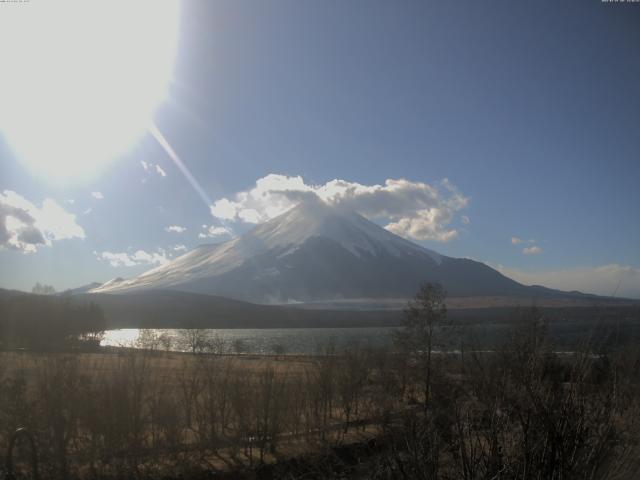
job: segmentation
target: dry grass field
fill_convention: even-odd
[[[188,353],[113,348],[90,352],[0,351],[0,453],[6,449],[12,431],[25,426],[37,439],[41,479],[106,478],[326,478],[523,479],[635,479],[640,475],[640,400],[640,349],[631,344],[614,347],[595,334],[571,351],[559,352],[550,336],[548,326],[533,309],[530,320],[516,324],[505,342],[490,351],[474,348],[439,353],[446,344],[459,345],[458,340],[446,337],[462,333],[454,329],[434,329],[447,321],[443,310],[413,307],[391,350],[352,346],[315,355],[275,355],[271,356]],[[17,452],[21,470],[28,471],[24,447]]]
[[[0,352],[2,380],[2,412],[0,416],[0,446],[5,449],[10,432],[21,425],[36,433],[43,476],[53,478],[93,477],[99,474],[116,477],[134,472],[143,477],[181,470],[236,471],[318,451],[326,447],[369,439],[379,430],[372,419],[379,416],[370,400],[364,400],[378,387],[364,384],[369,372],[362,354],[353,367],[345,368],[345,360],[337,357],[214,355],[121,350],[96,353]]]

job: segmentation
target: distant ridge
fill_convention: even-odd
[[[360,304],[346,308],[342,305],[313,304],[286,306],[259,305],[221,297],[184,292],[160,290],[149,290],[118,295],[110,294],[79,294],[71,296],[71,301],[81,304],[95,303],[100,306],[106,317],[108,329],[129,328],[302,328],[375,327],[395,327],[400,325],[403,317],[402,307],[406,305],[398,301],[390,308],[379,308],[381,304]],[[598,322],[608,319],[637,323],[640,307],[640,302],[614,302],[595,308],[587,302],[570,305],[555,305],[548,300],[538,305],[547,318],[568,326],[580,324],[587,330]],[[458,303],[460,299],[451,298],[449,304],[448,316],[452,321],[486,326],[498,323],[505,323],[511,325],[521,317],[522,312],[530,309],[531,303],[522,298],[520,306],[479,303],[472,298],[472,303]],[[41,302],[44,297],[30,293],[0,289],[0,314],[3,301],[13,297]],[[47,300],[56,300],[55,296],[46,296]]]

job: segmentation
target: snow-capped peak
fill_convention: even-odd
[[[168,264],[153,269],[133,279],[116,282],[112,281],[97,288],[93,292],[107,292],[146,288],[167,288],[171,286],[224,274],[239,267],[257,256],[272,251],[279,259],[294,252],[311,238],[329,239],[359,258],[384,254],[400,257],[410,255],[428,255],[438,265],[443,261],[440,255],[399,237],[356,213],[318,201],[316,202],[304,202],[275,218],[258,226],[241,236],[220,244],[212,245],[203,245],[177,258]]]
[[[327,238],[336,242],[355,255],[360,257],[365,254],[376,255],[383,251],[397,256],[403,253],[420,251],[428,253],[438,264],[441,260],[440,255],[403,239],[354,212],[337,207],[331,206],[319,201],[302,203],[278,217],[257,227],[242,238],[247,245],[266,246],[270,248],[288,246],[292,250],[312,237]]]

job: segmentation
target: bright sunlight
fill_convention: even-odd
[[[0,91],[0,132],[14,152],[34,173],[57,183],[67,183],[90,179],[133,146],[152,122],[155,110],[166,97],[175,57],[179,17],[178,1],[98,2],[77,1],[32,2],[5,9],[0,17],[0,56],[3,60],[2,75],[3,87]]]

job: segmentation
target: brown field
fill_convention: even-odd
[[[292,355],[271,356],[194,354],[118,349],[90,353],[0,352],[0,453],[6,449],[11,432],[21,425],[33,432],[38,445],[41,479],[101,478],[434,478],[473,480],[483,478],[520,479],[547,478],[634,479],[640,474],[640,401],[640,349],[631,346],[612,351],[599,350],[597,337],[574,352],[556,353],[544,324],[536,319],[518,326],[505,344],[490,353],[473,348],[448,355],[427,355],[428,350],[399,342],[394,352],[354,347],[342,352],[314,356]],[[406,339],[416,345],[427,345],[414,332],[409,329]],[[18,453],[21,470],[29,470],[23,446]]]
[[[49,363],[71,358],[78,362],[80,373],[93,375],[117,371],[125,360],[129,360],[132,356],[142,358],[148,363],[148,368],[161,377],[171,380],[171,384],[178,380],[180,372],[193,367],[205,359],[232,362],[236,367],[252,375],[256,374],[270,368],[282,373],[301,375],[306,367],[313,361],[313,357],[301,355],[214,355],[196,355],[178,352],[144,352],[140,350],[121,348],[114,348],[96,352],[82,352],[76,353],[62,352],[0,351],[0,363],[5,371],[21,371],[31,380],[35,379],[39,366],[42,362]]]
[[[341,361],[336,357],[228,355],[214,355],[121,350],[97,353],[0,352],[3,411],[0,415],[0,447],[6,448],[9,433],[19,426],[25,426],[36,435],[45,478],[91,477],[100,472],[117,477],[134,470],[152,476],[157,472],[174,471],[180,465],[195,469],[219,471],[237,470],[322,450],[325,446],[364,441],[379,430],[369,418],[377,414],[364,402],[364,383],[348,379],[336,370]],[[335,380],[341,376],[342,395],[348,402],[348,413],[339,401]]]

